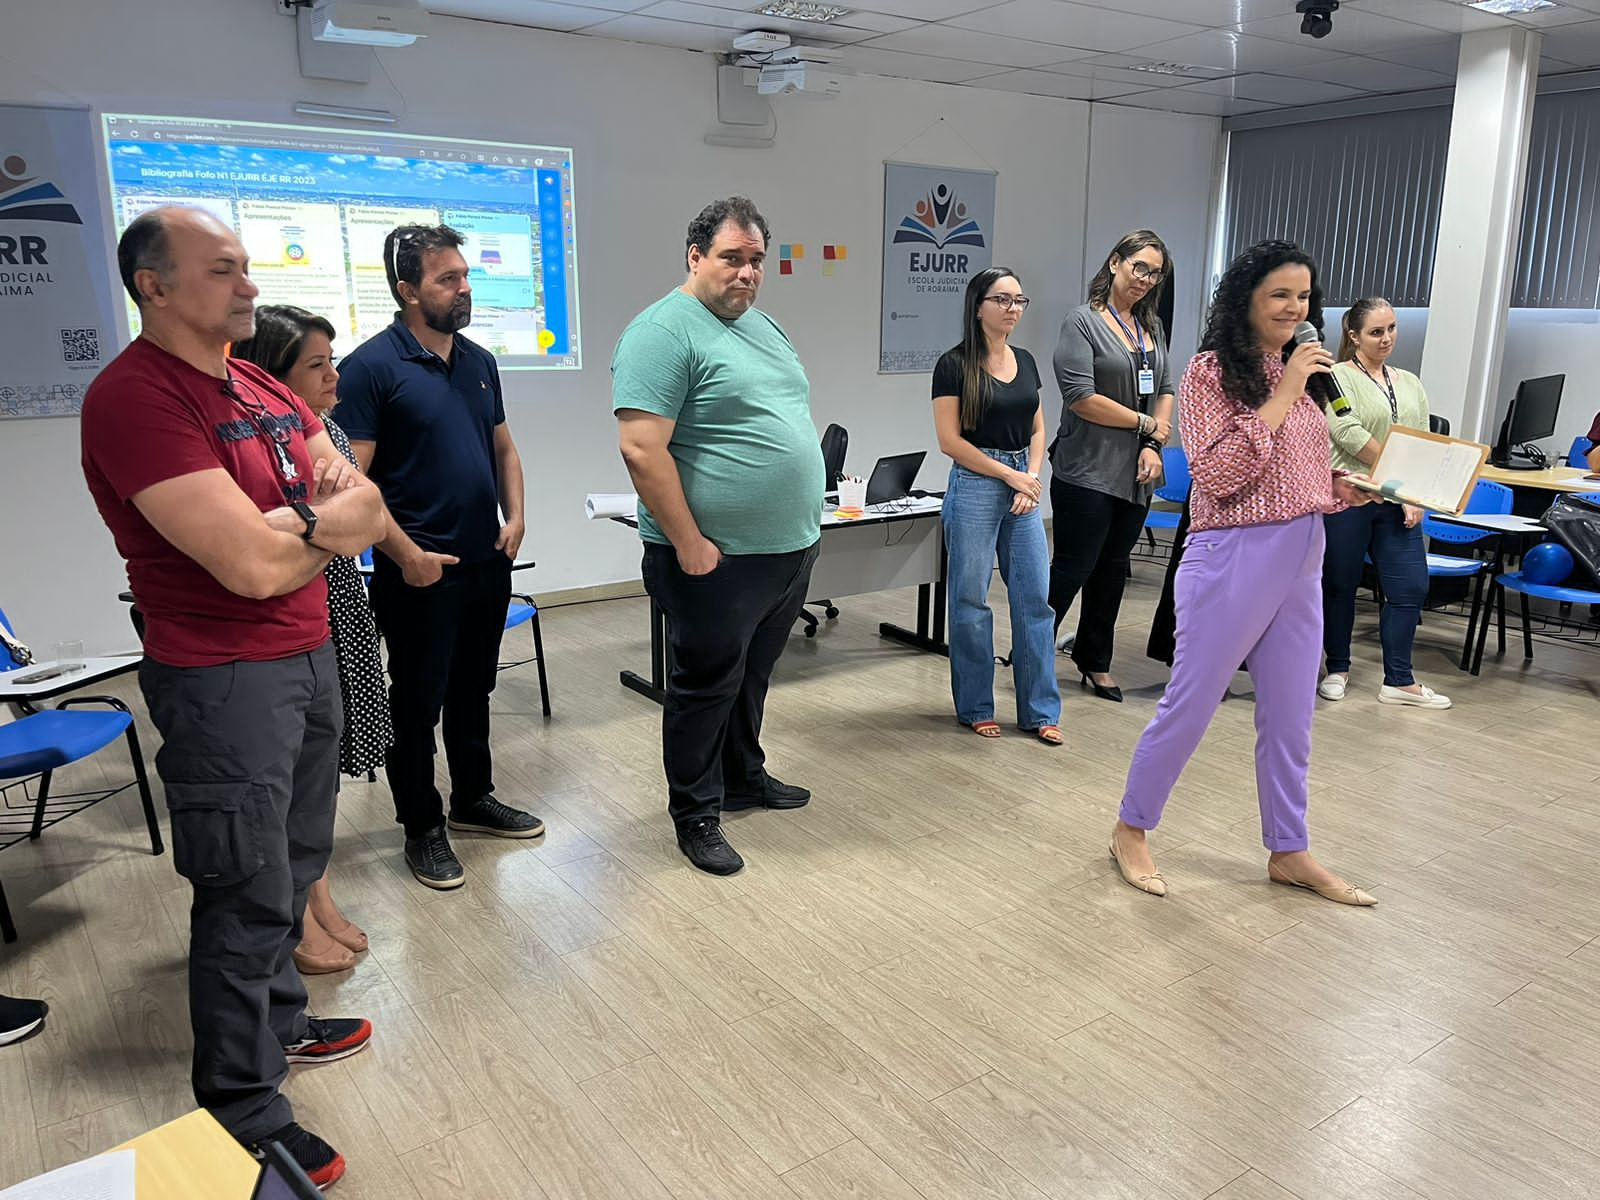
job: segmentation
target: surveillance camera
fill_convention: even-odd
[[[1328,36],[1332,29],[1332,15],[1340,6],[1339,0],[1298,0],[1294,10],[1302,16],[1300,30],[1302,34],[1318,39]]]

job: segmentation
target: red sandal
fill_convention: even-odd
[[[1058,726],[1051,724],[1047,724],[1036,728],[1034,732],[1040,741],[1051,746],[1061,746],[1064,742],[1064,738]]]
[[[1002,732],[999,723],[993,720],[983,720],[971,724],[969,728],[981,737],[991,739],[1000,737]]]

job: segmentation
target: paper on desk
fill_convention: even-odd
[[[1364,490],[1376,492],[1388,499],[1450,514],[1458,513],[1469,495],[1488,450],[1481,444],[1394,427],[1386,438],[1377,462],[1370,471],[1372,485],[1352,479],[1352,483]]]
[[[135,1150],[125,1149],[93,1157],[21,1183],[0,1192],[0,1200],[135,1200]]]
[[[636,515],[638,498],[636,493],[614,494],[591,493],[585,499],[585,514],[588,519],[593,520]]]

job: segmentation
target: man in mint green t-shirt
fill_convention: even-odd
[[[731,875],[744,865],[721,831],[722,810],[798,808],[810,799],[808,790],[782,783],[766,772],[759,739],[768,682],[805,598],[819,536],[825,470],[809,406],[809,384],[789,338],[772,318],[754,307],[768,247],[768,226],[750,201],[736,196],[707,206],[689,225],[686,242],[687,281],[636,316],[620,337],[612,361],[614,411],[619,423],[620,448],[638,493],[644,586],[665,615],[671,658],[663,720],[663,749],[669,804],[680,848],[700,870]]]

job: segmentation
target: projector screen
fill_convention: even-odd
[[[572,156],[570,149],[282,125],[118,114],[104,116],[112,207],[118,235],[142,210],[175,203],[206,208],[238,232],[251,258],[250,274],[260,288],[259,304],[294,304],[326,317],[341,334],[335,353],[344,353],[389,324],[397,308],[386,281],[382,250],[386,234],[399,224],[447,224],[462,233],[473,293],[473,319],[465,334],[495,354],[503,370],[581,367]]]

